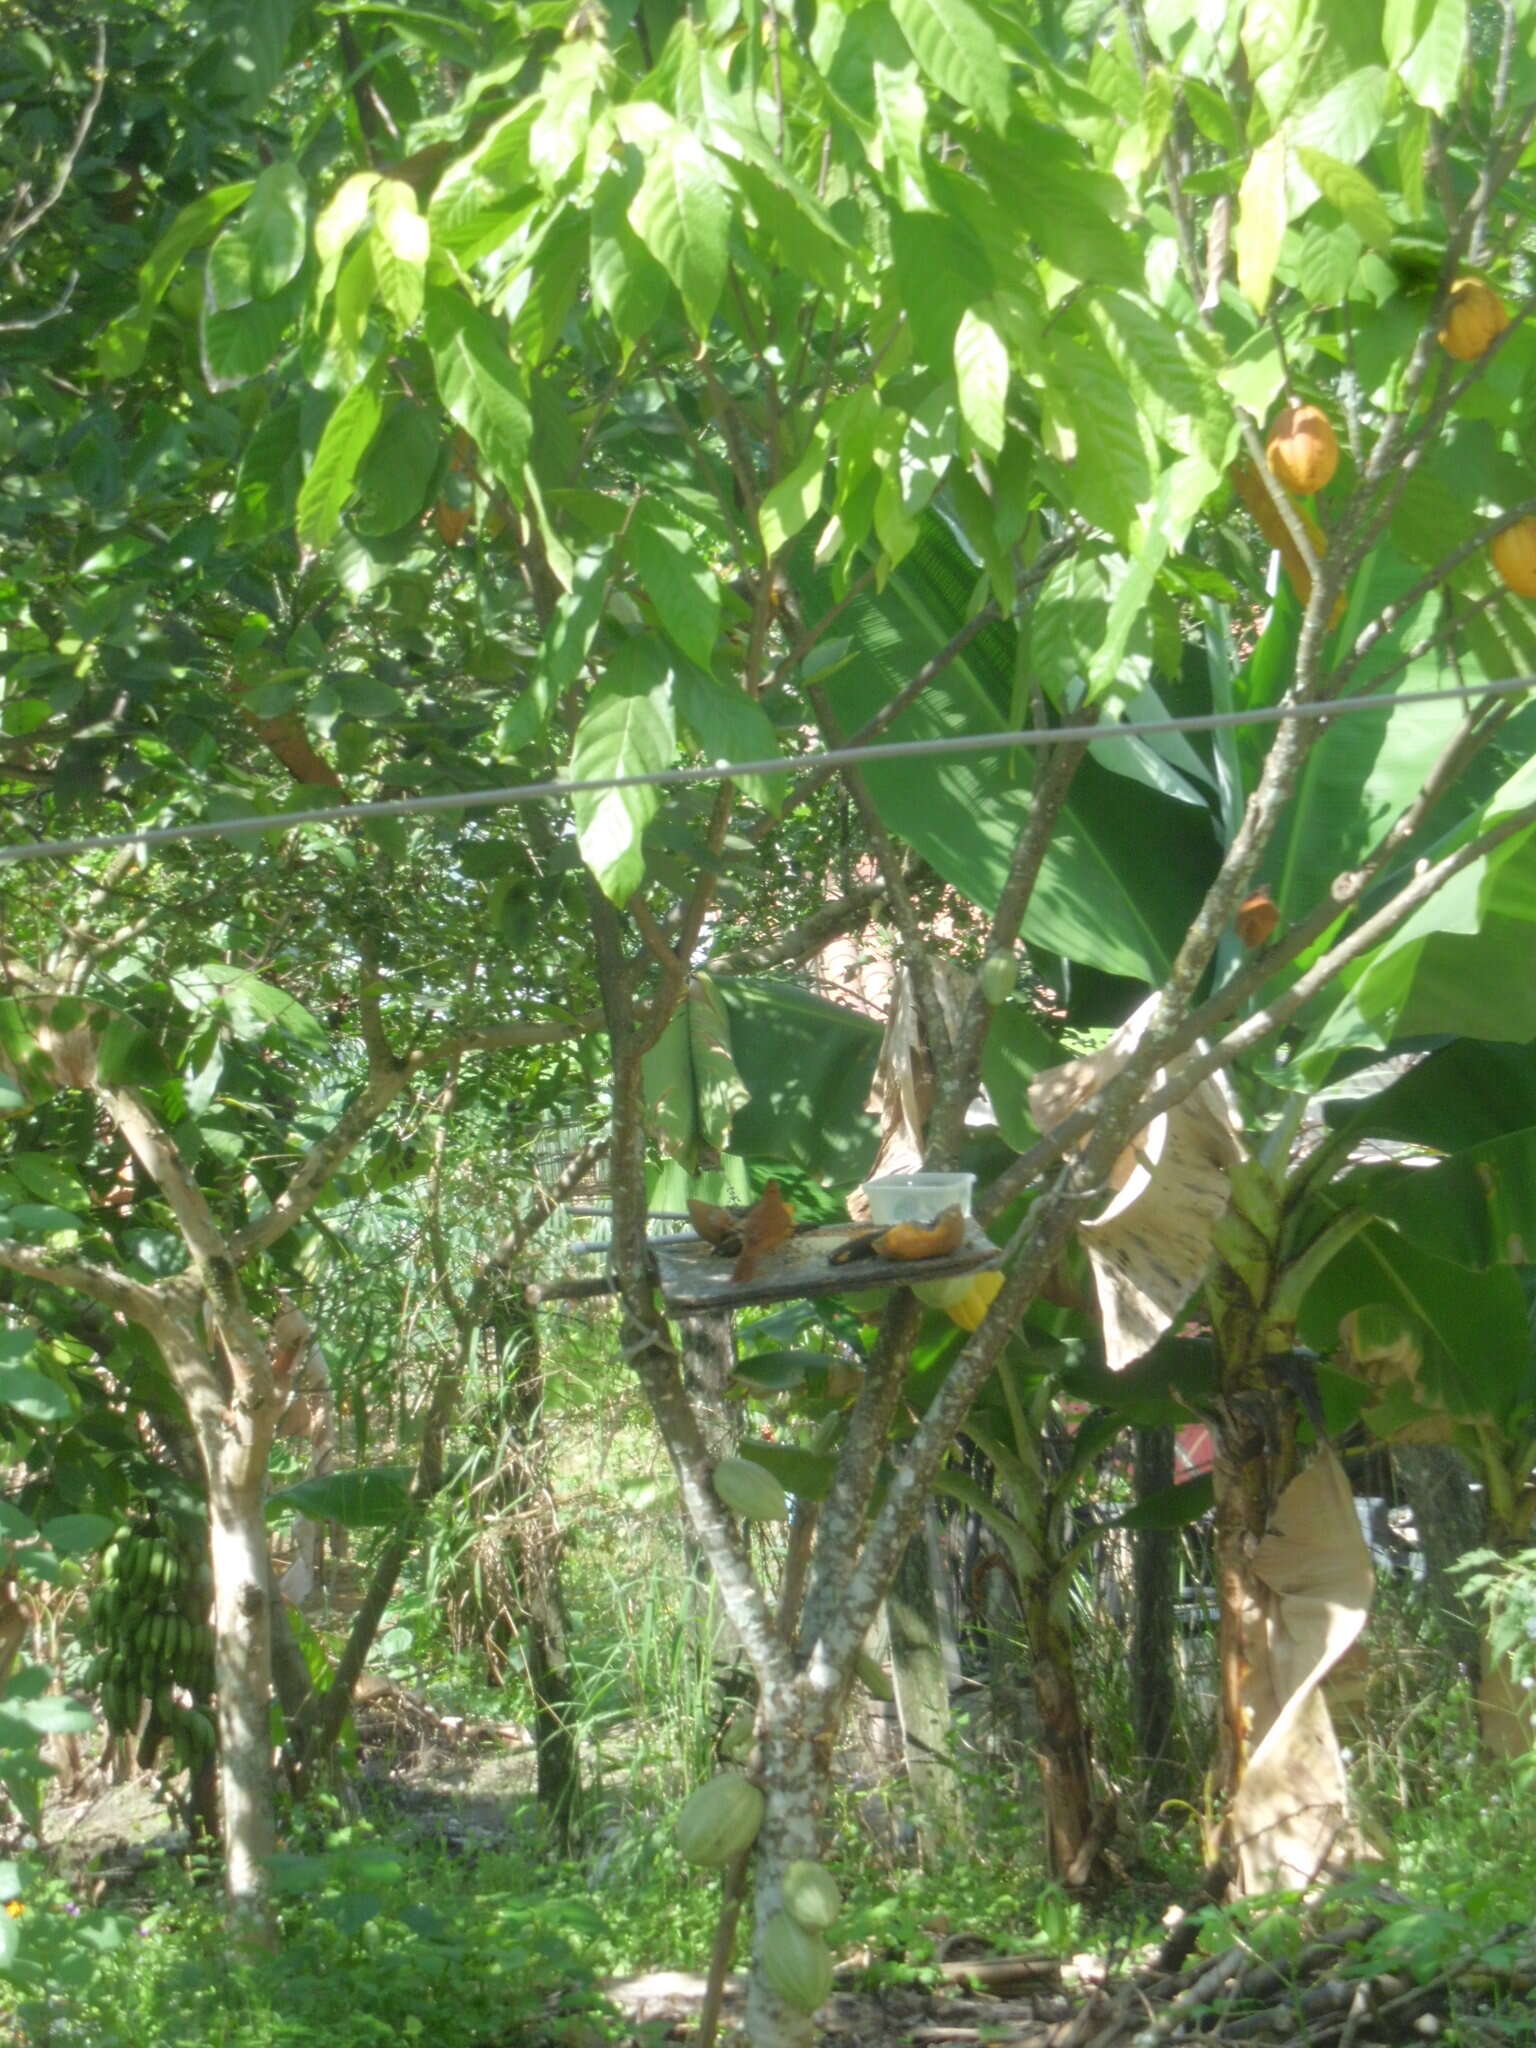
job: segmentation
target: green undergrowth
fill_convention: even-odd
[[[402,1848],[358,1830],[342,1830],[311,1854],[286,1854],[277,1863],[281,1949],[270,1956],[231,1943],[213,1878],[170,1862],[148,1867],[135,1893],[102,1908],[83,1908],[60,1883],[39,1878],[26,1882],[10,1927],[20,1939],[0,1991],[0,2038],[24,2048],[314,2048],[372,2048],[417,2043],[423,2048],[584,2048],[608,2037],[593,1979],[602,1922],[576,1885],[553,1882],[522,1854],[462,1859]]]

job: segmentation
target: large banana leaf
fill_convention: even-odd
[[[1087,965],[1151,983],[1160,982],[1215,865],[1216,841],[1207,813],[1105,770],[1090,759],[1081,768],[1024,923],[1025,939]],[[989,910],[995,907],[1015,845],[1029,818],[1032,759],[1024,749],[992,753],[880,763],[864,772],[885,824],[966,897]],[[852,732],[889,702],[965,623],[977,573],[941,521],[931,515],[916,546],[893,573],[882,594],[857,597],[842,614],[823,680],[841,726]],[[984,628],[885,735],[900,740],[1002,732],[1008,724],[1017,635],[1002,621]],[[807,617],[834,601],[829,586],[807,568],[800,575]]]
[[[1481,1269],[1497,1263],[1526,1264],[1536,1243],[1536,1047],[1516,1047],[1462,1039],[1441,1048],[1341,1122],[1341,1135],[1353,1143],[1372,1136],[1412,1144],[1443,1155],[1437,1164],[1392,1162],[1364,1168],[1342,1184],[1345,1194],[1396,1226],[1404,1237],[1460,1265]]]
[[[1449,697],[1444,702],[1348,716],[1323,733],[1312,749],[1266,856],[1266,879],[1284,918],[1292,919],[1318,903],[1337,874],[1354,864],[1421,787],[1426,771],[1465,713],[1465,705]],[[1445,654],[1424,657],[1381,686],[1375,681],[1398,663],[1404,651],[1434,631],[1440,598],[1433,595],[1416,605],[1378,642],[1349,681],[1351,696],[1381,688],[1384,700],[1477,679],[1456,671]],[[1377,548],[1348,594],[1349,610],[1337,639],[1341,645],[1410,589],[1422,571],[1388,546]],[[1279,605],[1261,643],[1236,685],[1238,695],[1248,703],[1273,703],[1290,683],[1294,644],[1294,603]],[[1461,780],[1437,819],[1442,831],[1492,792],[1474,777]],[[1241,749],[1250,788],[1272,737],[1267,729],[1245,733]]]
[[[1455,1418],[1503,1421],[1536,1397],[1536,1360],[1532,1354],[1523,1289],[1515,1271],[1507,1265],[1476,1273],[1431,1252],[1381,1222],[1369,1226],[1334,1255],[1306,1295],[1298,1327],[1303,1340],[1325,1354],[1337,1347],[1341,1320],[1357,1309],[1384,1304],[1410,1319],[1424,1354],[1418,1382],[1429,1399]]]
[[[1488,855],[1472,863],[1349,973],[1345,990],[1316,1025],[1301,1058],[1303,1073],[1320,1080],[1339,1052],[1354,1045],[1384,1046],[1394,1040],[1449,1035],[1522,1043],[1536,1037],[1536,827],[1527,827]],[[1436,857],[1536,798],[1536,764],[1528,764],[1432,851]]]
[[[880,1023],[823,1000],[780,980],[719,978],[713,985],[728,1015],[736,1070],[750,1097],[736,1112],[730,1130],[729,1151],[747,1158],[793,1161],[815,1177],[841,1182],[857,1179],[871,1165],[878,1136],[877,1120],[866,1109],[882,1035]]]
[[[1450,1155],[1536,1126],[1536,1046],[1497,1043],[1461,1038],[1433,1050],[1388,1087],[1362,1103],[1340,1103],[1329,1110],[1329,1121],[1351,1142],[1373,1137],[1391,1139]]]

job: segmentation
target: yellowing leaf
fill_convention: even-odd
[[[1287,221],[1285,182],[1286,142],[1279,133],[1257,149],[1246,170],[1239,191],[1239,214],[1235,237],[1238,285],[1258,313],[1265,311]]]

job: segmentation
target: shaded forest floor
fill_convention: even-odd
[[[1195,1931],[1170,1893],[1166,1941],[1088,1943],[1074,1954],[1008,1954],[959,1930],[943,1936],[928,1972],[942,1981],[863,1985],[883,1960],[870,1951],[850,1959],[838,1972],[839,1988],[817,2018],[820,2039],[857,2048],[982,2048],[1148,2048],[1173,2040],[1377,2048],[1429,2041],[1479,2048],[1513,2042],[1536,2048],[1536,1898],[1509,1900],[1517,1915],[1492,1939],[1454,1941],[1436,1922],[1438,1899],[1419,1912],[1405,1895],[1365,1879],[1322,1907],[1239,1914],[1223,1936]],[[533,1794],[532,1750],[525,1731],[504,1725],[443,1720],[416,1694],[384,1688],[359,1710],[364,1774],[400,1820],[460,1852],[493,1842],[506,1827],[510,1802],[521,1807]],[[705,1980],[658,1956],[655,1971],[603,1981],[602,1991],[635,2026],[625,2048],[694,2038]],[[729,1982],[721,2038],[738,2038],[745,1979],[739,1972]]]
[[[1433,1926],[1436,1902],[1419,1910],[1388,1886],[1360,1883],[1329,1908],[1246,1915],[1205,1928],[1197,1944],[1176,1929],[1164,1945],[1108,1946],[1071,1955],[1009,1954],[960,1933],[944,1938],[922,1981],[870,1983],[903,1971],[899,1957],[850,1957],[817,2024],[822,2042],[871,2048],[1155,2048],[1165,2040],[1387,2048],[1434,2040],[1461,2048],[1536,2043],[1536,1900],[1509,1900],[1514,1917],[1499,1936],[1456,1944]],[[464,1867],[471,1895],[476,1858],[526,1844],[533,1775],[531,1744],[521,1728],[442,1713],[417,1693],[376,1683],[357,1709],[359,1798],[383,1841],[426,1844]],[[63,1866],[85,1897],[131,1896],[158,1849],[174,1854],[178,1843],[150,1779],[142,1773],[87,1791],[88,1763],[73,1799],[55,1802],[49,1834]],[[695,2039],[705,1982],[660,1954],[649,1972],[604,1978],[598,1987],[611,2013],[551,2014],[547,2032],[488,2036],[483,2048],[598,2048],[602,2043],[648,2048]],[[728,1986],[720,2040],[737,2042],[745,1983],[738,1974]]]

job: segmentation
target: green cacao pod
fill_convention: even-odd
[[[761,1826],[765,1805],[763,1793],[739,1772],[724,1771],[693,1792],[680,1809],[674,1828],[680,1851],[686,1861],[708,1867],[722,1866],[751,1847]]]
[[[987,1004],[995,1008],[1007,1001],[1017,985],[1018,969],[1016,956],[1011,951],[991,953],[983,963],[980,976],[982,994]]]
[[[812,1932],[820,1932],[832,1924],[841,1909],[841,1899],[836,1883],[822,1864],[808,1860],[790,1862],[784,1873],[782,1887],[785,1910],[802,1928]]]
[[[802,2012],[813,2013],[828,1999],[832,1988],[833,1967],[830,1953],[820,1933],[804,1929],[786,1910],[773,1914],[763,1931],[760,1959],[766,1981],[785,2003]]]
[[[966,1298],[971,1289],[975,1275],[969,1273],[955,1278],[926,1282],[914,1286],[913,1291],[919,1300],[932,1307],[943,1309],[948,1309]]]
[[[733,1764],[748,1760],[755,1743],[755,1708],[745,1704],[736,1710],[719,1737],[718,1748],[720,1755]]]
[[[723,1503],[734,1513],[748,1520],[782,1520],[787,1518],[788,1504],[783,1488],[773,1475],[751,1460],[729,1456],[717,1462],[712,1476],[715,1489]]]

